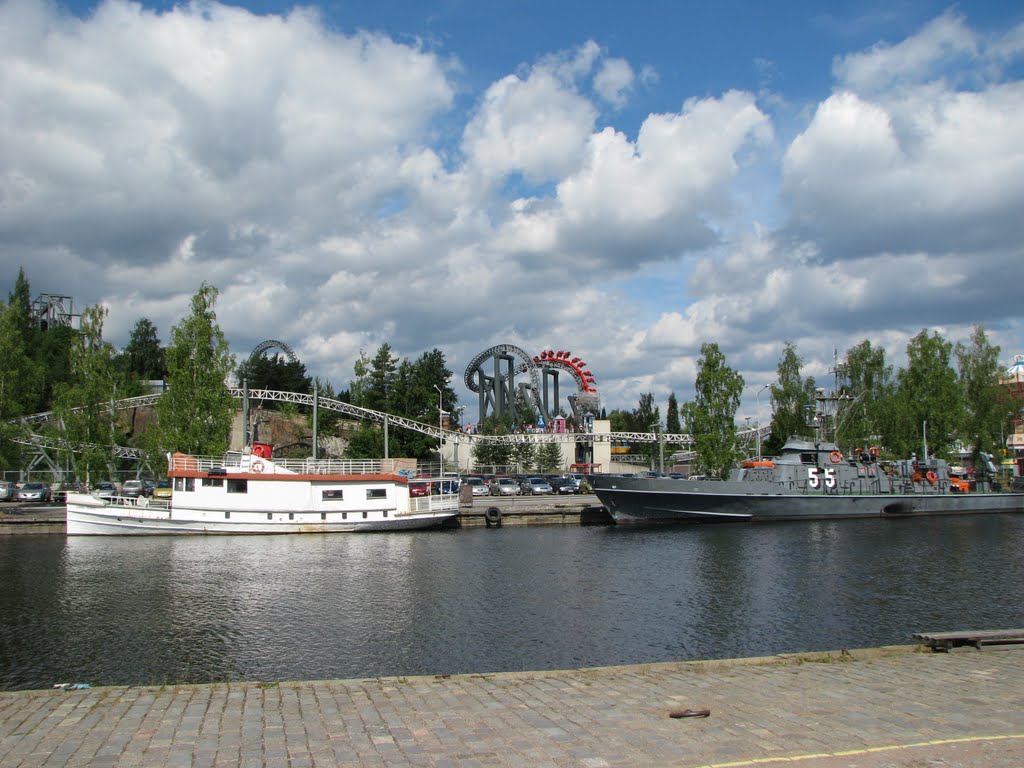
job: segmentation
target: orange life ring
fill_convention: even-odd
[[[880,449],[876,446],[871,446],[869,449],[869,454],[872,456],[877,458],[880,454]]]
[[[830,455],[830,459],[832,463],[840,463],[843,459],[841,452],[837,451],[833,451]]]
[[[251,463],[250,468],[252,472],[259,473],[263,472],[264,465],[262,461],[257,459]]]
[[[929,482],[933,484],[937,481],[937,475],[934,471],[930,470],[926,473],[926,477]]]

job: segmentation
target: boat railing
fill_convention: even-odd
[[[441,494],[432,494],[427,496],[415,497],[410,497],[409,502],[409,508],[411,513],[418,513],[444,511],[458,511],[459,507],[459,498],[458,494],[445,493]]]
[[[267,474],[281,473],[286,474],[346,474],[350,475],[371,474],[405,474],[396,464],[395,460],[375,460],[305,459],[265,459],[253,454],[231,452],[220,457],[174,454],[169,457],[169,471],[191,471],[208,472],[224,469],[232,469]]]
[[[153,499],[143,496],[133,497],[118,495],[104,495],[96,496],[106,502],[108,506],[117,507],[123,507],[131,510],[131,514],[135,514],[136,511],[145,510],[160,513],[166,513],[171,507],[170,501],[165,499]]]

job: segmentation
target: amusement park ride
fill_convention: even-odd
[[[582,359],[568,351],[545,350],[539,355],[531,357],[519,347],[502,343],[477,354],[466,368],[464,381],[467,388],[479,396],[479,419],[482,421],[491,415],[516,419],[516,392],[518,388],[530,400],[542,418],[547,422],[559,414],[559,374],[566,373],[576,382],[576,391],[567,398],[576,424],[582,425],[599,414],[600,401],[594,376]],[[526,378],[516,384],[517,375]]]

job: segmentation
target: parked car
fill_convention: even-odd
[[[411,497],[421,497],[430,495],[430,490],[429,483],[425,481],[416,481],[414,482],[410,482],[408,486]]]
[[[489,488],[491,496],[512,496],[521,494],[521,488],[511,477],[503,476],[492,478]]]
[[[13,482],[5,481],[0,481],[0,501],[9,501],[13,500],[17,489]]]
[[[116,484],[111,481],[98,481],[93,488],[93,495],[103,497],[114,496],[118,495],[119,490]]]
[[[537,495],[552,494],[553,490],[552,487],[547,480],[541,477],[533,476],[524,479],[520,487],[523,494],[530,495]]]
[[[124,497],[137,498],[144,495],[144,487],[141,480],[128,480],[123,483],[122,492],[121,492]]]
[[[143,491],[143,495],[150,497],[152,496],[155,489],[155,482],[147,479],[142,479]]]
[[[579,488],[576,482],[570,478],[559,478],[550,482],[550,484],[554,493],[562,495],[567,494],[575,494],[579,493]]]
[[[62,504],[66,503],[68,493],[86,493],[85,487],[82,483],[74,482],[62,482],[56,483],[51,487],[52,500],[56,503]]]
[[[156,482],[152,494],[153,498],[160,499],[170,499],[172,496],[172,483],[170,479],[161,479]]]
[[[464,479],[464,484],[471,487],[473,496],[484,496],[489,494],[489,488],[480,477],[471,476]]]
[[[430,482],[430,493],[434,495],[447,494],[457,494],[459,489],[459,481],[456,479],[444,479],[440,480],[434,480]]]
[[[33,502],[49,502],[52,498],[52,492],[49,484],[44,482],[27,482],[16,492],[15,501]]]

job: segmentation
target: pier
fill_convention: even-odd
[[[0,693],[0,763],[7,768],[49,765],[100,766],[538,766],[627,767],[636,765],[728,768],[798,764],[806,768],[907,768],[932,764],[968,768],[1024,766],[1024,665],[1019,650],[979,651],[964,648],[948,654],[921,653],[916,646],[720,661],[667,663],[559,671],[268,683],[261,682],[74,689],[57,689]]]

